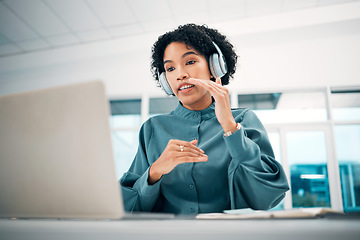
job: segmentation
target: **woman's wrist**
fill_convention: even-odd
[[[162,174],[158,172],[156,168],[156,164],[155,163],[150,166],[148,180],[148,184],[152,185],[156,183],[158,181],[159,181],[162,176]]]
[[[236,124],[235,120],[232,121],[226,124],[223,124],[222,126],[225,133],[230,131],[234,131],[235,130],[236,132],[237,122]]]
[[[241,128],[241,124],[240,123],[236,123],[236,125],[234,129],[233,130],[225,131],[224,132],[224,137],[227,137],[231,135],[237,131]]]

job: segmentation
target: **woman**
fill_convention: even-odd
[[[254,113],[248,109],[230,109],[229,90],[224,87],[234,73],[237,57],[231,44],[217,30],[193,24],[186,24],[159,37],[152,50],[152,70],[154,77],[168,94],[175,95],[179,101],[178,107],[171,113],[150,118],[143,125],[140,130],[138,151],[128,172],[124,174],[120,181],[124,198],[125,209],[129,211],[168,212],[178,214],[193,214],[213,212],[221,212],[228,209],[250,208],[255,209],[268,209],[277,205],[283,198],[288,188],[287,180],[281,165],[276,161],[265,129]]]

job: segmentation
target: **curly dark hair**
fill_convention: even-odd
[[[211,29],[205,25],[188,24],[180,26],[174,30],[161,35],[152,47],[152,54],[151,71],[159,86],[159,74],[165,71],[163,63],[164,52],[167,46],[173,42],[182,42],[196,49],[200,54],[204,55],[209,63],[209,56],[217,52],[212,42],[215,42],[221,50],[225,58],[228,70],[228,72],[221,78],[223,86],[229,84],[229,78],[232,77],[235,72],[236,68],[237,56],[232,45],[225,36],[219,33],[216,29]]]

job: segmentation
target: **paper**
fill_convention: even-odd
[[[330,208],[299,208],[297,209],[286,210],[266,211],[257,211],[249,209],[226,210],[224,213],[218,213],[198,214],[196,219],[257,219],[280,218],[312,218],[321,216],[330,213],[343,214],[343,212],[337,211]]]

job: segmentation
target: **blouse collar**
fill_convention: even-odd
[[[172,112],[173,114],[188,120],[196,121],[209,119],[215,116],[215,103],[213,100],[213,103],[208,107],[202,110],[198,111],[190,110],[186,108],[179,102],[179,103],[176,109]]]

